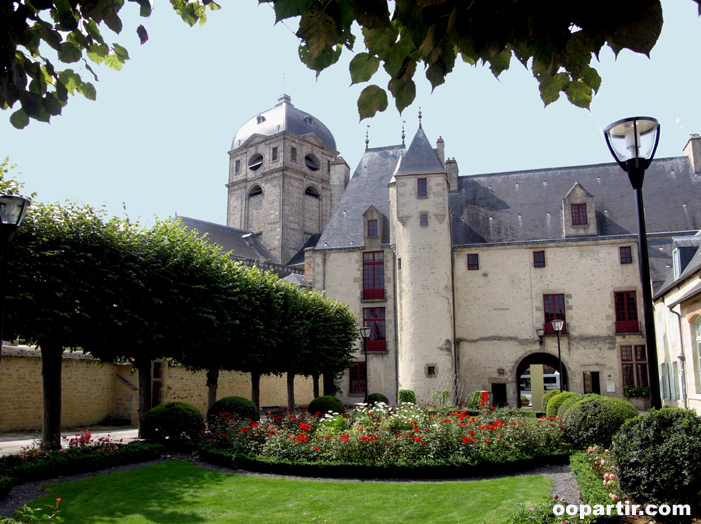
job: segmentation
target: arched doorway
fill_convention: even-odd
[[[517,396],[517,400],[516,405],[520,407],[520,398],[522,394],[522,387],[520,382],[520,378],[531,365],[540,364],[554,368],[555,370],[559,370],[560,365],[557,356],[547,353],[531,353],[521,360],[517,367],[515,379]],[[568,381],[568,375],[566,367],[563,361],[562,372],[560,379],[562,382],[563,390],[569,390]]]

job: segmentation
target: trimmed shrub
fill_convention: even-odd
[[[414,391],[401,389],[398,392],[398,403],[409,403],[416,404],[417,400]]]
[[[546,413],[548,417],[553,417],[558,415],[558,411],[561,405],[566,399],[574,397],[579,397],[580,395],[570,392],[564,392],[560,393],[558,390],[558,393],[550,398],[546,407]]]
[[[309,413],[313,415],[317,413],[324,414],[328,413],[329,411],[341,414],[345,412],[345,407],[342,401],[335,397],[330,395],[315,398],[310,403],[308,409]]]
[[[216,401],[210,408],[207,413],[207,421],[209,425],[213,424],[221,413],[228,413],[234,418],[244,420],[260,421],[260,413],[253,402],[243,397],[235,396],[229,396]]]
[[[618,480],[622,490],[633,498],[638,504],[690,504],[692,515],[698,515],[701,509],[701,418],[691,410],[673,409],[665,408],[659,411],[652,411],[626,422],[614,437],[612,452],[618,468]],[[676,516],[674,522],[681,522],[680,516]],[[663,517],[657,516],[658,521],[663,522]]]
[[[575,447],[582,449],[590,446],[599,445],[607,448],[611,446],[613,435],[618,431],[625,421],[638,416],[637,410],[628,402],[624,400],[592,394],[583,396],[572,403],[563,416],[563,423],[565,434],[573,443]]]
[[[385,404],[389,405],[389,401],[387,397],[384,395],[380,393],[373,393],[368,396],[368,404],[373,405],[373,406],[378,403],[381,402],[385,403]]]
[[[545,393],[542,398],[542,407],[545,412],[547,409],[547,405],[550,399],[556,395],[560,394],[559,388],[554,390],[551,390]]]
[[[181,402],[167,402],[153,408],[145,415],[141,430],[144,439],[160,442],[168,440],[189,440],[196,439],[205,428],[204,419],[198,409],[189,404]]]

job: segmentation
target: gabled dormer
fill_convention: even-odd
[[[390,237],[389,231],[390,229],[388,218],[383,214],[372,204],[363,214],[364,236],[365,249],[379,249],[381,244],[389,243]]]
[[[594,236],[598,234],[596,221],[594,196],[589,193],[579,182],[576,182],[567,194],[562,200],[563,234],[564,237],[588,236]]]

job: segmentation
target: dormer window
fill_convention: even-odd
[[[308,116],[304,117],[304,122],[309,125],[311,125],[313,124],[313,120],[311,116]]]
[[[674,277],[675,279],[679,278],[679,277],[681,273],[681,269],[680,254],[679,249],[675,248],[673,252],[673,265]]]
[[[260,124],[261,124],[266,121],[266,118],[264,116],[260,115],[258,115],[257,118],[257,123]]]
[[[367,225],[367,233],[368,237],[374,237],[378,236],[378,221],[376,220],[368,220]]]
[[[572,225],[588,225],[587,216],[586,203],[584,204],[571,204]]]

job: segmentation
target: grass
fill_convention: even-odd
[[[552,488],[552,481],[546,477],[529,475],[477,481],[451,482],[408,482],[404,483],[323,481],[270,478],[239,475],[201,468],[185,461],[170,461],[127,471],[66,483],[49,485],[50,494],[29,504],[34,508],[54,503],[56,498],[62,498],[61,513],[65,524],[92,524],[103,523],[140,524],[219,523],[223,524],[264,523],[311,523],[352,524],[363,523],[394,524],[407,522],[478,524],[484,522],[498,523],[517,510],[517,503],[532,505],[546,500]]]

